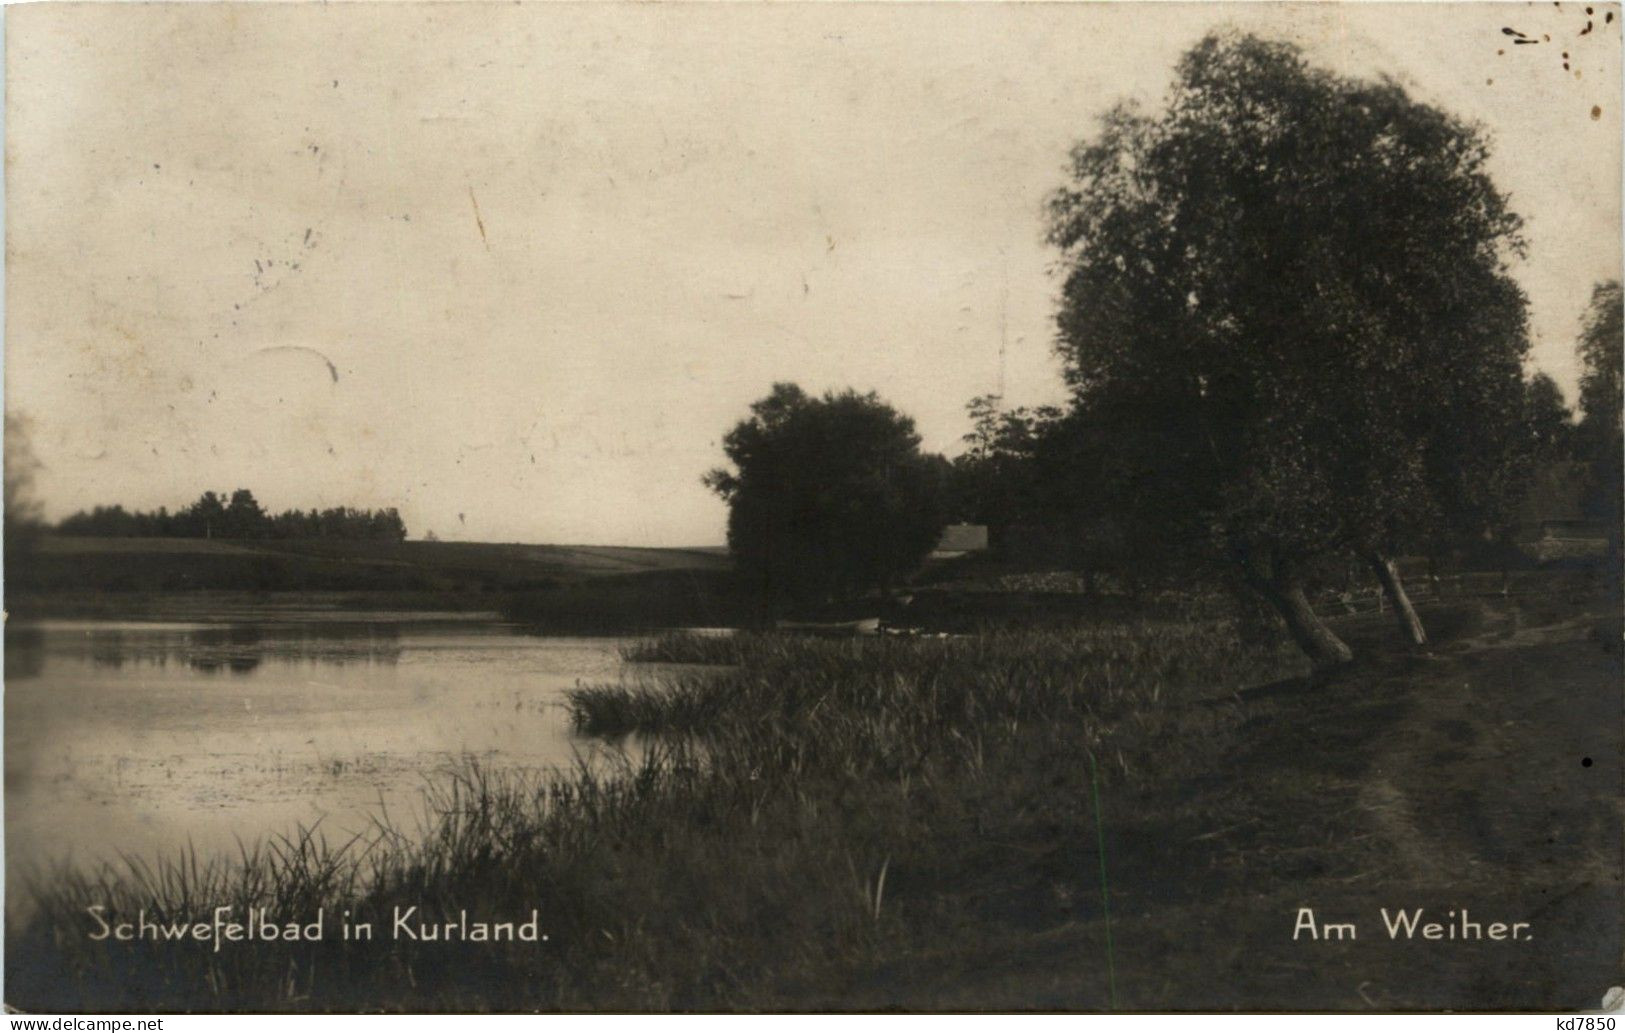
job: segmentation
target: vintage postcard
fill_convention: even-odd
[[[1621,547],[1621,12],[1615,4],[611,3],[45,3],[8,7],[5,27],[4,1004],[21,1012],[1600,1012],[1625,1004]]]

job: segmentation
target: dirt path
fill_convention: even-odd
[[[1228,898],[1206,909],[1214,923],[1242,929],[1249,948],[1229,966],[1240,1004],[1303,1007],[1303,990],[1313,985],[1327,1008],[1571,1009],[1597,1006],[1606,988],[1625,982],[1620,917],[1625,910],[1621,740],[1625,730],[1619,648],[1607,649],[1597,616],[1569,611],[1543,617],[1504,611],[1421,658],[1397,657],[1282,705],[1273,722],[1287,731],[1263,738],[1242,787],[1281,823],[1254,836],[1256,870],[1288,881],[1257,900],[1262,916]],[[1381,915],[1425,907],[1429,920],[1449,924],[1452,911],[1465,911],[1473,922],[1529,922],[1521,941],[1392,939]],[[1291,938],[1302,907],[1314,909],[1316,923],[1356,923],[1359,938],[1351,943]],[[1310,850],[1312,863],[1281,863],[1295,850]]]
[[[1505,999],[1525,1007],[1596,1006],[1606,987],[1622,983],[1621,927],[1624,814],[1620,653],[1604,649],[1594,620],[1581,618],[1527,627],[1515,623],[1439,650],[1436,676],[1418,676],[1414,707],[1376,745],[1360,802],[1384,842],[1394,850],[1401,881],[1419,893],[1484,899],[1485,914],[1503,913],[1531,922],[1530,941],[1519,954],[1489,945],[1442,959],[1439,970],[1454,979],[1493,981],[1496,973],[1533,994]],[[1484,989],[1501,997],[1500,986]]]
[[[1373,622],[1350,630],[1378,659],[1328,684],[1291,683],[1257,691],[1237,706],[1220,769],[1136,796],[1108,796],[1106,846],[1112,920],[1109,954],[1092,839],[1076,852],[1078,917],[1053,927],[913,959],[847,989],[842,1007],[1100,1010],[1571,1010],[1597,1007],[1607,987],[1625,984],[1624,891],[1625,708],[1619,647],[1601,627],[1597,603],[1531,607],[1521,618],[1497,600],[1468,615],[1436,613],[1440,645],[1426,658],[1389,652],[1387,626]],[[1423,939],[1420,926],[1464,911],[1479,925],[1529,923],[1518,940]],[[1309,938],[1297,925],[1307,907],[1319,931],[1328,923],[1355,925],[1355,938]],[[1382,917],[1424,909],[1416,936],[1391,938]]]

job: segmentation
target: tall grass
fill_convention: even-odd
[[[670,633],[622,648],[627,660],[671,664],[728,665],[732,670],[672,673],[657,681],[581,686],[567,694],[575,728],[590,734],[681,732],[717,736],[731,719],[760,731],[767,721],[820,724],[797,731],[812,738],[831,731],[821,725],[894,713],[920,734],[933,737],[947,728],[981,728],[997,722],[1024,722],[1044,717],[1098,721],[1130,709],[1155,708],[1171,693],[1186,696],[1217,693],[1263,675],[1292,670],[1295,658],[1282,648],[1244,648],[1231,620],[1139,622],[1059,630],[1013,630],[947,638],[920,637],[824,639],[788,635],[746,634],[722,637]]]
[[[7,933],[8,1002],[32,1010],[128,1010],[683,1010],[858,1006],[854,978],[949,943],[978,953],[1019,932],[1091,917],[1092,756],[1110,781],[1168,777],[1168,755],[1199,756],[1219,711],[1169,702],[1215,695],[1292,669],[1287,654],[1242,650],[1231,626],[1212,622],[1190,626],[1141,624],[1063,632],[1003,632],[965,638],[823,640],[752,634],[714,642],[665,640],[660,658],[728,659],[732,668],[678,672],[655,684],[580,688],[570,702],[582,730],[650,733],[638,760],[544,775],[499,774],[468,760],[433,781],[417,828],[381,814],[369,833],[333,844],[311,830],[214,861],[187,853],[79,874],[64,870],[35,888],[31,916]],[[212,907],[263,908],[282,921],[306,921],[325,908],[329,934],[319,942],[233,944],[90,941],[87,908],[99,904],[123,917],[206,920]],[[521,919],[538,909],[545,943],[445,944],[387,940],[392,908],[416,906],[423,921]],[[343,914],[375,923],[380,940],[342,940],[335,930]]]
[[[621,657],[629,662],[722,665],[735,665],[743,662],[751,650],[760,648],[759,636],[748,632],[737,632],[726,634],[706,634],[678,631],[668,631],[654,636],[634,641],[619,648]]]

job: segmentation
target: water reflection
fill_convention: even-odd
[[[161,671],[175,664],[203,673],[248,674],[267,660],[314,665],[395,664],[401,657],[401,623],[366,622],[194,625],[76,622],[49,622],[6,628],[6,676],[8,680],[39,676],[46,654],[85,661],[98,668],[150,667]]]
[[[413,813],[426,779],[463,756],[475,756],[492,769],[557,770],[615,749],[570,734],[563,693],[578,683],[618,680],[629,670],[617,655],[621,639],[534,638],[497,623],[346,619],[332,614],[328,619],[157,623],[101,621],[54,622],[6,627],[5,756],[7,882],[13,890],[27,871],[67,856],[84,863],[125,853],[146,857],[194,843],[201,852],[234,853],[237,838],[250,842],[320,820],[330,833],[364,829],[381,806],[393,814]]]
[[[36,626],[17,626],[8,622],[5,627],[4,650],[4,677],[6,682],[38,676],[43,665],[43,632]]]

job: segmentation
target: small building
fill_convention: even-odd
[[[988,550],[988,529],[986,525],[972,524],[950,524],[945,527],[935,549],[931,554],[931,558],[937,560],[950,559],[974,553],[982,552]]]

